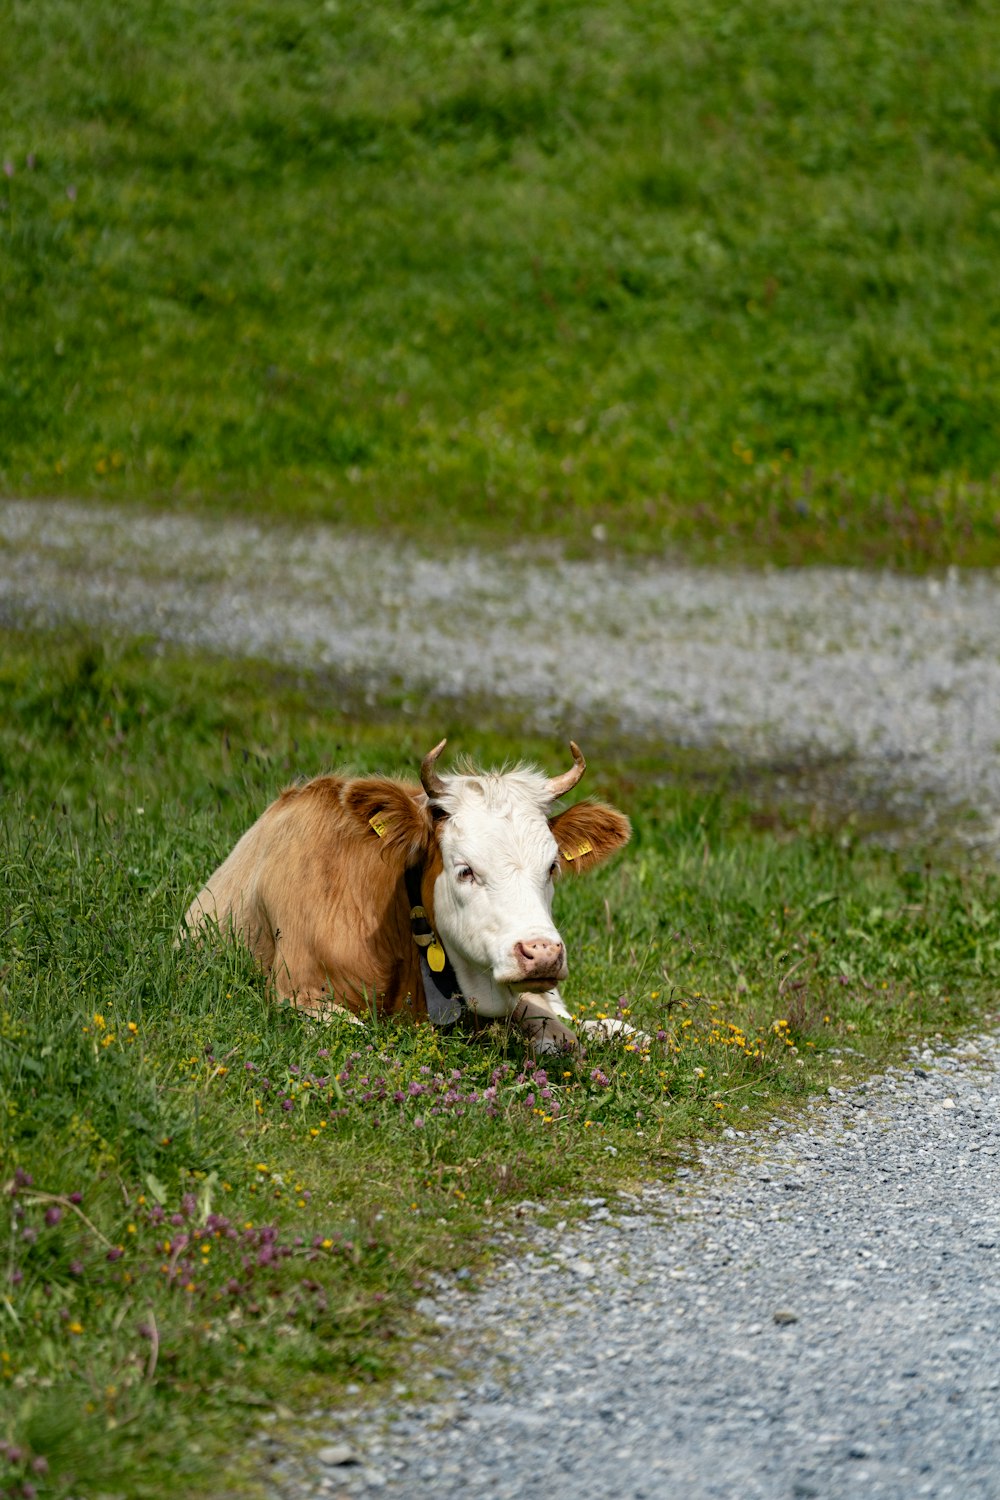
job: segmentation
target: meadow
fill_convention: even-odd
[[[995,195],[1000,151],[1000,13],[982,0],[801,0],[655,0],[654,4],[424,0],[209,0],[10,1],[0,62],[0,492],[85,495],[394,526],[432,542],[559,537],[569,547],[678,552],[701,559],[888,563],[900,567],[1000,562],[1000,212]]]
[[[510,541],[745,563],[1000,564],[999,12],[981,0],[652,1],[330,0],[9,0],[0,51],[0,495],[85,497],[388,529],[432,547]],[[555,913],[571,954],[566,997],[578,1019],[619,1016],[643,1028],[648,1040],[537,1064],[499,1027],[476,1039],[403,1025],[316,1024],[275,1003],[243,953],[174,943],[187,900],[247,825],[291,778],[331,768],[410,774],[438,738],[487,764],[523,757],[561,768],[566,744],[526,741],[511,718],[456,708],[429,725],[384,703],[358,715],[330,682],[256,665],[0,628],[0,1500],[266,1494],[261,1417],[291,1437],[311,1407],[421,1383],[439,1336],[417,1307],[442,1274],[478,1285],[525,1198],[561,1217],[670,1173],[706,1139],[756,1123],[990,1015],[1000,941],[997,875],[914,848],[890,853],[852,813],[815,817],[723,757],[587,741],[587,794],[607,796],[633,817],[633,844],[604,870],[558,888]]]
[[[291,1431],[300,1412],[400,1379],[417,1390],[436,1341],[414,1307],[437,1275],[465,1271],[469,1286],[490,1275],[491,1239],[526,1198],[566,1217],[580,1196],[607,1195],[671,1173],[697,1140],[751,1125],[900,1054],[908,1038],[954,1031],[987,1013],[1000,949],[997,878],[869,846],[848,817],[828,826],[739,792],[721,764],[708,772],[669,758],[592,755],[588,790],[626,807],[636,824],[633,844],[607,868],[557,889],[556,914],[572,957],[566,994],[575,1016],[624,1015],[650,1033],[634,1050],[591,1044],[584,1059],[532,1064],[519,1040],[496,1029],[478,1041],[405,1025],[318,1025],[269,1000],[260,977],[236,948],[173,947],[178,921],[193,890],[267,801],[295,775],[333,767],[408,773],[440,732],[486,764],[529,752],[544,766],[562,765],[565,746],[510,742],[463,723],[357,725],[318,682],[257,667],[191,660],[147,646],[114,647],[5,633],[0,644],[0,1493],[6,1497],[255,1494],[266,1464],[249,1441],[267,1412]]]

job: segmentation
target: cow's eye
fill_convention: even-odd
[[[467,865],[463,865],[456,868],[456,877],[459,882],[468,883],[474,883],[476,878],[475,874],[471,867]]]

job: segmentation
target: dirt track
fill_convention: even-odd
[[[66,503],[0,501],[0,620],[40,625],[76,622],[98,631],[154,636],[192,648],[325,669],[361,702],[393,695],[406,712],[461,698],[499,702],[529,728],[569,735],[602,725],[621,734],[689,746],[719,747],[749,760],[836,761],[849,767],[850,787],[939,832],[953,823],[979,845],[1000,841],[1000,581],[991,573],[920,579],[837,570],[750,573],[544,558],[515,547],[501,554],[447,550],[431,556],[394,539],[318,527],[296,530],[247,522]],[[981,816],[972,829],[954,813],[972,808]]]

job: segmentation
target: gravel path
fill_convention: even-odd
[[[795,1125],[776,1122],[755,1137],[730,1136],[670,1185],[604,1206],[573,1230],[540,1229],[473,1295],[458,1281],[424,1306],[446,1333],[446,1353],[458,1366],[438,1371],[439,1399],[396,1403],[390,1413],[361,1420],[344,1415],[317,1427],[323,1444],[308,1462],[278,1460],[273,1494],[295,1500],[325,1496],[542,1500],[763,1500],[943,1497],[995,1500],[1000,1491],[1000,1043],[982,1036],[953,1051],[925,1052],[906,1067],[816,1105]]]
[[[733,1132],[692,1171],[633,1200],[593,1205],[591,1219],[571,1229],[530,1227],[526,1244],[501,1243],[501,1263],[476,1294],[460,1276],[423,1308],[444,1334],[436,1399],[372,1415],[315,1413],[321,1451],[307,1458],[272,1444],[274,1500],[379,1494],[471,1500],[660,1500],[912,1497],[1000,1500],[1000,1043],[994,1036],[934,1054],[746,1139]],[[522,707],[526,728],[572,732],[591,722],[691,746],[721,746],[752,758],[848,756],[888,796],[916,794],[938,826],[964,804],[981,812],[983,842],[1000,842],[1000,580],[987,574],[919,580],[841,571],[747,574],[449,551],[433,558],[383,539],[62,504],[0,502],[0,622],[74,623],[331,671],[352,691],[375,696],[400,687],[413,706],[475,696]]]
[[[723,747],[752,759],[846,757],[887,796],[905,792],[909,816],[919,807],[939,823],[965,804],[985,819],[976,837],[1000,842],[1000,579],[989,573],[916,580],[845,570],[745,573],[599,561],[570,562],[514,548],[499,555],[454,550],[428,556],[396,541],[317,527],[300,530],[177,514],[152,515],[80,504],[0,501],[0,620],[38,623],[79,622],[220,652],[325,668],[362,696],[401,690],[405,708],[473,697],[521,707],[526,729],[582,734],[588,724],[612,725],[626,736],[659,736],[674,744]]]

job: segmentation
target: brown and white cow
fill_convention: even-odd
[[[452,1021],[463,1006],[478,1019],[513,1018],[539,1051],[575,1045],[575,1036],[560,1024],[569,1014],[557,990],[567,973],[565,946],[551,916],[554,885],[565,873],[580,873],[600,863],[629,840],[628,818],[610,806],[584,801],[556,813],[552,805],[580,781],[586,762],[574,743],[572,769],[551,779],[533,768],[440,775],[435,765],[444,740],[421,763],[420,786],[382,777],[347,779],[324,775],[284,791],[240,840],[189,907],[184,920],[189,934],[212,924],[246,943],[281,995],[306,1011],[326,1013],[334,1006],[387,1017],[407,1010],[416,1020]]]

